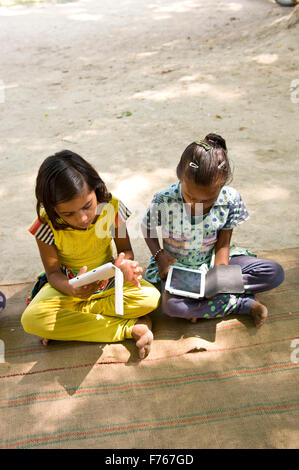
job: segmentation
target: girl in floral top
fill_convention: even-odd
[[[284,280],[284,272],[280,265],[271,261],[259,259],[248,250],[230,245],[233,228],[247,220],[249,216],[240,194],[226,183],[232,178],[225,140],[217,134],[208,134],[204,140],[191,143],[184,151],[177,167],[178,182],[156,194],[143,220],[143,228],[146,242],[152,254],[145,278],[154,283],[161,281],[162,295],[162,310],[168,316],[188,319],[195,323],[198,318],[218,318],[234,313],[251,315],[257,328],[262,325],[268,314],[266,306],[255,300],[254,294],[277,287]],[[204,264],[209,268],[219,265],[239,264],[242,269],[244,283],[247,289],[243,295],[221,294],[211,299],[196,300],[169,294],[165,289],[165,281],[169,268],[172,263],[191,268],[198,268]],[[160,246],[156,227],[162,227],[163,247]]]

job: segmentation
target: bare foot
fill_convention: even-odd
[[[150,331],[151,325],[151,320],[147,317],[143,317],[138,320],[135,324],[132,330],[132,336],[136,341],[136,345],[139,350],[139,355],[140,359],[144,359],[149,353],[151,348],[151,344],[153,340],[153,335],[151,329]]]
[[[253,318],[256,327],[258,328],[262,326],[262,325],[265,321],[268,315],[268,311],[266,306],[257,301],[254,301],[250,313]]]
[[[41,343],[45,346],[47,346],[49,341],[49,339],[45,338],[41,338]]]

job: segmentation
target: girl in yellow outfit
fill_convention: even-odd
[[[130,213],[123,203],[108,192],[106,186],[93,167],[80,156],[70,151],[65,150],[47,158],[40,167],[36,182],[37,213],[38,217],[29,230],[35,236],[43,263],[47,282],[34,297],[24,312],[21,321],[25,332],[43,337],[43,344],[47,344],[48,339],[76,341],[115,342],[130,338],[135,339],[140,358],[144,358],[149,352],[153,338],[150,319],[144,316],[158,307],[160,292],[141,276],[142,269],[135,260],[126,228],[126,220]],[[80,287],[75,287],[69,284],[69,279],[111,261],[124,273],[124,316],[119,316],[115,312],[114,278]],[[118,254],[117,259],[113,260],[112,240],[114,240]]]

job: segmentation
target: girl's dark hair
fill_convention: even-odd
[[[217,148],[221,148],[227,152],[227,148],[225,139],[221,136],[213,133],[208,133],[204,139],[204,143],[205,142],[213,147]]]
[[[227,155],[227,149],[225,140],[219,135],[210,133],[205,137],[203,141],[194,142],[187,146],[182,155],[176,170],[178,179],[186,178],[199,185],[209,185],[218,181],[226,183],[231,179],[232,174],[229,161]]]
[[[63,150],[45,159],[41,166],[37,175],[35,193],[37,201],[36,207],[38,218],[40,219],[41,206],[44,208],[55,229],[62,229],[68,226],[58,222],[59,217],[54,208],[57,204],[69,201],[79,195],[82,191],[85,183],[88,188],[95,191],[98,202],[109,202],[112,196],[108,191],[105,184],[96,171],[89,163],[76,153],[68,150]]]

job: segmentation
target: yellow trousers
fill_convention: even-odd
[[[50,284],[46,284],[33,299],[22,315],[21,322],[24,330],[28,333],[50,339],[68,341],[109,342],[116,342],[132,337],[131,331],[138,318],[147,314],[156,309],[159,303],[160,293],[156,288],[145,280],[141,280],[141,288],[139,289],[131,283],[124,283],[124,316],[115,314],[115,294],[113,288],[99,294],[95,294],[86,300],[70,297],[54,289]]]

